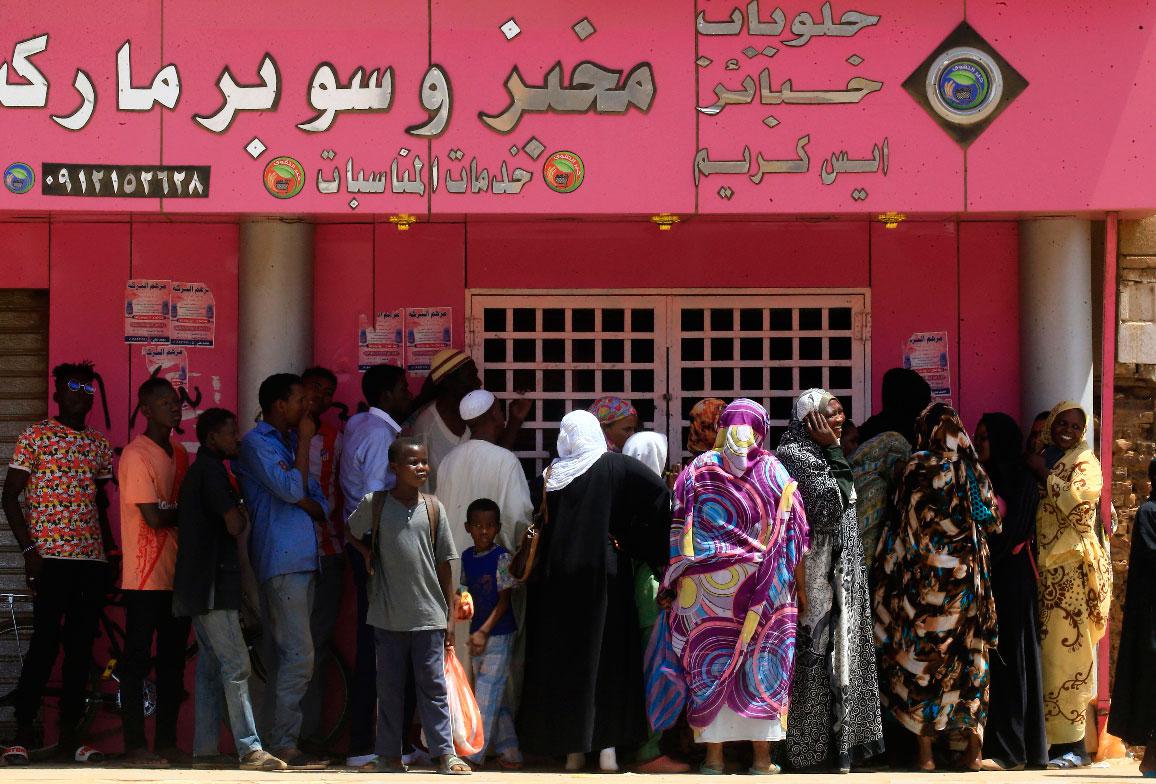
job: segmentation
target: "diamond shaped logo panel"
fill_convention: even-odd
[[[990,44],[966,22],[962,22],[920,65],[903,83],[903,87],[940,127],[963,147],[969,146],[1028,86],[1026,79]]]

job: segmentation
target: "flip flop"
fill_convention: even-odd
[[[30,764],[30,759],[29,754],[26,748],[22,746],[17,745],[6,748],[3,753],[2,757],[5,763],[10,766],[24,766]]]
[[[720,776],[725,774],[724,769],[717,768],[704,764],[700,766],[698,773],[701,775],[716,776]]]
[[[359,772],[366,773],[381,773],[398,774],[407,773],[409,769],[406,765],[394,760],[390,760],[379,758],[354,768]]]

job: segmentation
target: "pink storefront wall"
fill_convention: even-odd
[[[1019,416],[1017,223],[1009,222],[909,221],[894,229],[863,222],[774,223],[689,221],[665,233],[644,222],[529,221],[422,224],[402,233],[390,225],[320,224],[315,231],[314,360],[339,374],[338,399],[354,410],[361,399],[356,340],[357,316],[397,307],[453,306],[455,343],[464,344],[467,289],[569,290],[676,289],[692,294],[705,289],[862,289],[870,291],[872,322],[870,352],[873,399],[877,407],[882,373],[901,361],[903,341],[914,331],[948,331],[956,400],[969,426],[985,411],[1000,410]],[[213,349],[189,349],[192,386],[201,388],[204,408],[217,404],[236,410],[238,226],[224,223],[61,223],[0,223],[0,288],[48,288],[50,292],[50,364],[86,357],[95,361],[106,383],[112,426],[106,430],[115,446],[127,444],[134,389],[146,376],[139,348],[124,344],[122,307],[125,281],[131,277],[202,281],[212,286],[218,312],[217,343]],[[351,655],[353,602],[341,607],[340,637]],[[183,712],[182,739],[191,742],[191,709]],[[255,401],[242,401],[243,422],[255,408]],[[101,743],[114,750],[120,739],[115,732]],[[105,430],[98,408],[90,421]],[[115,722],[106,716],[100,727],[115,730]],[[195,441],[189,419],[184,440]]]
[[[24,194],[0,189],[0,210],[27,213],[96,211],[354,216],[399,213],[440,217],[467,214],[835,214],[865,216],[887,211],[959,213],[1149,210],[1156,204],[1156,186],[1141,174],[1156,169],[1156,82],[1146,77],[1156,65],[1156,10],[1148,0],[1124,0],[1105,6],[1073,0],[878,0],[832,4],[827,22],[855,12],[879,18],[862,28],[823,30],[801,42],[794,30],[815,27],[822,4],[807,0],[762,4],[760,19],[743,19],[759,3],[707,0],[674,4],[660,0],[585,0],[580,6],[536,0],[395,0],[385,7],[369,0],[321,3],[310,0],[160,0],[116,4],[116,13],[94,13],[83,0],[6,0],[0,6],[0,61],[15,62],[17,45],[47,34],[47,48],[31,57],[49,88],[37,99],[14,93],[2,108],[7,159],[32,166],[39,186]],[[965,20],[1029,85],[967,150],[953,141],[902,86]],[[65,164],[122,165],[211,166],[207,198],[136,198],[54,195],[43,187]],[[621,76],[649,64],[653,99],[620,113],[609,111],[621,95],[597,88],[599,108],[583,108],[583,84],[568,99],[557,90],[550,112],[528,109],[507,135],[479,118],[501,114],[512,103],[506,85],[515,72],[537,92],[557,62],[563,71],[558,88],[570,88],[572,69],[587,61]],[[314,73],[329,62],[343,91],[355,71],[393,70],[389,108],[372,111],[345,110],[346,99],[311,101]],[[258,69],[267,53],[277,69],[276,85],[249,98],[264,109],[238,112],[231,126],[214,133],[196,122],[223,106],[222,72],[227,69],[239,87],[259,86]],[[131,70],[124,79],[142,91],[169,64],[179,70],[179,91],[156,90],[172,105],[119,106],[117,51],[131,42]],[[544,159],[523,151],[531,137],[549,152],[577,152],[586,166],[583,186],[569,193],[557,193],[544,184]],[[430,119],[419,98],[430,67],[441,67],[453,98],[442,134],[432,138],[410,132]],[[446,184],[476,159],[477,172],[523,169],[531,177],[517,194],[481,186],[454,193]],[[263,187],[263,170],[277,156],[293,156],[305,170],[305,188],[293,198],[277,199]],[[356,189],[348,177],[336,191],[321,188],[317,175],[341,182],[347,167],[387,175],[391,186],[411,172],[429,186],[421,191]],[[845,169],[835,181],[820,179],[820,164],[841,157],[868,161],[887,139],[890,165],[872,173]],[[857,77],[882,84],[858,100],[785,98],[782,91],[837,93]],[[67,130],[51,118],[68,118],[81,104],[78,71],[91,83],[95,108],[82,130]],[[327,104],[342,111],[332,127],[314,133],[299,129]],[[758,177],[757,157],[802,164]],[[734,165],[695,177],[699,154]],[[750,33],[751,25],[767,24],[774,9],[782,9],[779,33]],[[696,31],[699,14],[709,24],[738,19],[732,30]],[[571,27],[585,17],[597,32],[581,39]],[[726,91],[733,99],[719,111],[701,112]],[[513,18],[522,31],[509,41],[499,28]],[[253,157],[245,148],[255,137],[267,148]],[[11,86],[29,87],[11,74]]]

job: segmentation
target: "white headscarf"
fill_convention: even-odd
[[[834,396],[824,389],[812,388],[801,393],[796,400],[794,406],[794,418],[801,422],[813,411],[818,411],[826,414],[826,408]]]
[[[560,432],[557,443],[558,456],[550,465],[546,485],[547,492],[554,492],[565,488],[573,481],[584,474],[607,450],[606,440],[598,420],[595,416],[587,411],[580,410],[569,413],[561,421]]]
[[[658,433],[646,431],[648,432],[637,432],[626,441],[623,447],[623,454],[639,460],[661,478],[665,470],[668,452],[668,443],[666,437]]]

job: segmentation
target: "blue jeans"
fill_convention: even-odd
[[[193,617],[192,622],[199,648],[196,670],[195,697],[194,756],[212,756],[219,753],[220,729],[225,707],[239,758],[262,748],[256,726],[248,685],[250,674],[249,652],[241,629],[238,610],[212,610]]]
[[[266,743],[270,750],[277,751],[297,746],[303,722],[303,701],[313,674],[314,654],[310,622],[317,572],[299,572],[271,577],[261,585],[261,595],[266,634],[271,638],[273,657],[267,660],[269,724]]]

